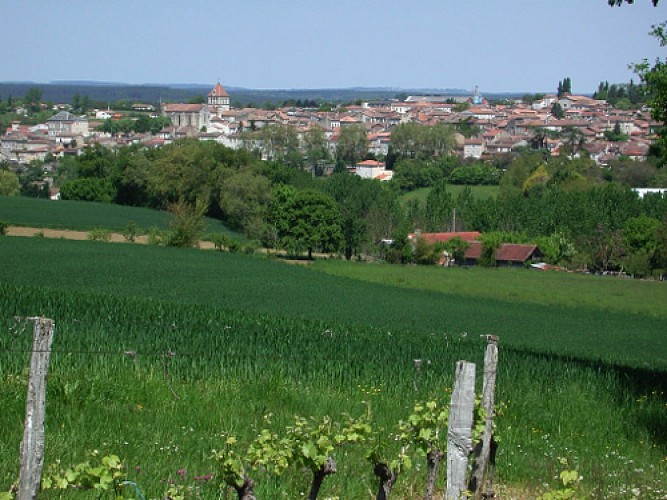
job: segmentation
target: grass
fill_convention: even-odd
[[[4,403],[0,418],[0,491],[6,489],[17,473],[17,452],[22,430],[28,358],[29,328],[12,317],[42,314],[57,320],[48,391],[46,464],[61,459],[65,464],[81,462],[90,449],[121,455],[132,476],[152,499],[161,496],[167,481],[185,482],[198,488],[203,499],[217,497],[215,485],[193,481],[194,476],[215,471],[210,449],[221,446],[222,433],[233,433],[247,441],[264,425],[280,430],[295,415],[358,414],[370,400],[378,425],[387,428],[406,415],[415,399],[449,394],[456,359],[482,362],[483,344],[477,335],[494,332],[502,338],[497,398],[506,405],[497,419],[500,442],[497,471],[499,481],[533,491],[543,490],[561,470],[560,459],[583,474],[585,491],[590,498],[625,498],[636,487],[644,498],[663,498],[667,481],[666,358],[663,301],[655,283],[621,281],[646,304],[641,312],[613,298],[624,289],[613,288],[596,304],[586,299],[599,294],[600,278],[511,270],[448,270],[413,267],[386,269],[320,261],[311,270],[261,258],[222,253],[94,242],[1,237],[0,246],[0,398]],[[376,486],[360,449],[338,454],[339,472],[324,484],[323,495],[365,499]],[[296,469],[277,480],[259,473],[257,493],[260,498],[295,498],[307,489],[308,477]],[[398,479],[396,498],[420,497],[425,479],[415,469]],[[535,289],[559,298],[552,304],[535,299]],[[413,368],[413,358],[432,360],[418,375]],[[459,284],[437,285],[453,276]],[[122,354],[137,351],[135,359]]]
[[[117,231],[125,230],[131,220],[139,227],[144,230],[154,227],[164,231],[169,228],[170,215],[166,212],[150,209],[99,203],[63,200],[57,201],[33,198],[0,196],[0,220],[9,222],[10,225],[19,226],[58,229],[80,230],[85,231],[101,228]],[[230,232],[220,221],[213,219],[207,219],[206,232]]]
[[[146,246],[112,245],[104,243],[12,237],[0,239],[0,282],[22,285],[41,284],[63,290],[113,294],[118,296],[151,297],[160,300],[213,305],[221,308],[345,323],[351,325],[370,325],[386,331],[405,330],[428,333],[437,332],[467,333],[474,335],[492,333],[502,336],[504,344],[542,352],[560,353],[585,359],[601,359],[630,366],[667,367],[667,340],[662,333],[664,321],[659,292],[647,304],[645,310],[632,314],[625,310],[606,310],[595,306],[583,307],[574,298],[568,305],[535,303],[518,297],[474,295],[470,289],[467,294],[452,291],[422,290],[396,287],[361,281],[342,276],[329,276],[306,269],[264,259],[233,254]],[[593,287],[600,283],[592,279],[580,281],[576,292],[567,281],[556,287],[560,294],[581,297],[594,295]],[[541,274],[507,273],[516,283],[539,288],[531,279],[541,279]],[[404,270],[422,274],[427,269],[415,267]],[[481,274],[476,280],[481,288],[488,288]],[[657,284],[643,282],[648,291]],[[47,265],[42,265],[45,255],[49,256]]]
[[[667,318],[667,309],[661,306],[667,303],[667,287],[661,282],[626,279],[562,272],[549,272],[512,268],[447,268],[432,266],[399,266],[379,263],[370,265],[353,261],[331,260],[318,260],[310,268],[327,274],[352,278],[373,283],[473,297],[560,307],[583,307],[612,312],[629,313],[654,317]]]

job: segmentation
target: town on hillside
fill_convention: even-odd
[[[273,109],[231,107],[229,94],[218,82],[201,103],[163,103],[158,106],[134,102],[129,110],[95,109],[82,115],[70,104],[53,104],[52,115],[45,122],[34,125],[24,125],[14,120],[0,137],[0,160],[12,165],[19,171],[35,160],[57,159],[66,155],[79,155],[85,148],[95,144],[113,148],[135,144],[156,148],[183,138],[196,138],[202,141],[213,141],[233,149],[248,148],[260,151],[263,158],[273,158],[272,144],[253,133],[275,124],[289,127],[296,133],[301,149],[310,130],[317,129],[323,133],[330,158],[335,156],[341,132],[347,127],[364,128],[367,140],[367,156],[345,166],[360,177],[391,180],[393,172],[391,166],[385,164],[392,140],[392,131],[401,124],[448,125],[457,128],[454,153],[464,159],[486,160],[522,149],[540,149],[548,151],[551,156],[566,154],[570,157],[587,156],[603,167],[617,158],[644,160],[647,156],[652,138],[661,125],[651,118],[648,108],[630,109],[615,107],[606,100],[570,93],[559,87],[558,93],[493,103],[481,96],[477,90],[470,97],[415,95],[399,99],[369,101],[328,110],[290,106]],[[115,127],[114,123],[144,120],[148,117],[160,127]],[[333,165],[319,165],[318,176],[333,172]],[[28,113],[24,103],[11,110],[19,115]],[[52,185],[53,179],[47,175],[42,181]],[[45,103],[37,103],[43,110]]]

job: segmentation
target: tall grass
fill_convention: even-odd
[[[278,430],[290,422],[294,414],[338,417],[343,411],[359,415],[369,400],[378,426],[387,427],[408,415],[414,400],[439,395],[447,399],[456,360],[467,359],[481,366],[484,347],[478,333],[499,333],[501,341],[498,399],[504,404],[497,420],[499,439],[498,480],[537,492],[559,472],[561,457],[584,476],[585,491],[593,498],[626,498],[633,487],[646,498],[662,498],[667,477],[667,430],[663,319],[620,312],[475,298],[448,293],[402,289],[329,276],[275,262],[235,255],[123,245],[0,237],[0,357],[0,490],[8,488],[17,475],[32,327],[14,320],[14,316],[48,315],[57,321],[48,389],[46,462],[79,463],[91,449],[123,456],[132,476],[151,498],[158,498],[169,480],[197,485],[203,498],[216,498],[214,486],[193,478],[213,471],[211,449],[221,447],[221,433],[234,433],[246,441],[265,425]],[[323,495],[365,499],[376,487],[362,449],[338,454],[339,472],[324,484]],[[278,480],[259,474],[257,491],[259,498],[294,498],[306,490],[310,478],[297,469]],[[420,496],[426,478],[415,469],[400,478],[396,487],[401,498]],[[416,373],[413,359],[431,360]]]
[[[47,463],[59,459],[66,463],[82,462],[86,450],[98,449],[123,455],[134,476],[151,495],[158,495],[165,479],[178,479],[176,471],[184,469],[193,476],[212,472],[210,450],[221,445],[220,432],[232,432],[248,440],[263,426],[284,427],[295,414],[319,416],[361,412],[369,399],[379,426],[389,427],[408,414],[413,400],[449,394],[455,360],[466,359],[482,364],[483,342],[458,335],[416,333],[407,331],[382,332],[375,328],[222,310],[209,306],[167,303],[73,292],[66,295],[44,288],[1,285],[3,319],[0,329],[0,392],[6,404],[0,417],[0,484],[7,485],[17,474],[16,456],[21,435],[28,360],[30,344],[30,326],[15,322],[12,316],[40,312],[57,320],[49,382],[47,421]],[[652,470],[656,480],[664,478],[664,373],[615,368],[551,356],[541,356],[513,349],[502,349],[497,398],[506,406],[498,420],[501,443],[497,470],[503,483],[525,483],[537,488],[557,471],[559,457],[564,457],[587,477],[596,476],[590,492],[597,498],[609,498],[625,484],[646,489],[646,478],[633,477],[635,469]],[[362,498],[373,485],[369,470],[360,450],[338,457],[342,469],[326,490],[346,498]],[[278,483],[265,479],[258,491],[265,498],[292,497],[307,487],[307,479],[295,470]],[[401,478],[398,488],[406,498],[423,487],[423,478],[414,471]],[[417,374],[413,359],[431,360]]]
[[[22,285],[42,284],[62,290],[83,291],[188,303],[209,304],[220,308],[281,315],[363,326],[371,325],[384,331],[405,330],[424,333],[466,333],[473,335],[493,333],[502,337],[504,344],[532,350],[639,367],[667,368],[667,339],[664,335],[664,316],[659,314],[629,314],[625,311],[553,304],[535,304],[517,297],[501,299],[479,295],[398,288],[322,274],[264,259],[230,254],[129,245],[115,246],[97,242],[78,242],[29,238],[0,238],[0,282]],[[594,282],[565,282],[560,285],[561,294],[569,290],[573,297],[595,295],[586,288]],[[659,301],[645,299],[655,312],[660,310]],[[513,273],[512,278],[518,283],[521,275]],[[483,275],[476,279],[483,286]]]

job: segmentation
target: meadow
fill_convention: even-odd
[[[230,432],[248,441],[264,426],[277,429],[289,423],[294,415],[339,417],[343,411],[359,415],[369,401],[378,426],[388,428],[408,415],[414,400],[449,395],[456,360],[465,359],[481,364],[484,346],[479,334],[499,334],[501,349],[497,396],[504,406],[497,420],[500,439],[497,473],[500,482],[534,492],[553,486],[564,461],[584,475],[582,486],[591,498],[633,498],[662,498],[667,480],[666,343],[663,283],[617,281],[601,290],[598,277],[544,274],[520,270],[493,270],[487,279],[473,269],[466,289],[465,269],[449,275],[443,269],[354,267],[351,263],[318,262],[312,270],[261,257],[148,246],[0,237],[0,400],[6,402],[0,415],[0,491],[6,490],[17,475],[30,345],[30,326],[15,321],[14,316],[45,315],[57,321],[48,391],[46,462],[79,463],[93,450],[121,455],[134,479],[151,498],[158,498],[168,481],[191,485],[205,499],[218,494],[213,482],[193,479],[216,471],[210,456]],[[361,449],[351,449],[336,456],[340,472],[325,482],[323,496],[369,498],[377,486]],[[309,480],[302,470],[291,470],[280,478],[258,475],[258,498],[294,498],[306,490]],[[416,469],[399,478],[395,491],[400,499],[420,496],[425,479]],[[431,360],[420,372],[415,371],[413,359]],[[543,301],[535,289],[555,299]],[[409,272],[421,273],[411,282]]]

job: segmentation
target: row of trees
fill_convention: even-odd
[[[159,208],[181,201],[194,206],[199,204],[207,215],[219,218],[248,238],[268,247],[287,249],[290,253],[341,252],[348,258],[370,255],[381,255],[400,262],[412,262],[415,252],[406,236],[417,228],[425,231],[476,230],[484,233],[502,232],[508,240],[536,241],[540,238],[553,238],[548,247],[557,246],[568,250],[548,252],[548,259],[555,263],[585,265],[593,270],[637,269],[636,274],[665,267],[661,248],[666,247],[660,232],[664,230],[667,200],[659,195],[640,198],[626,186],[608,180],[594,162],[585,159],[545,158],[539,153],[524,154],[509,163],[500,181],[500,195],[478,200],[468,187],[455,197],[447,190],[447,181],[443,176],[434,182],[426,200],[402,203],[400,188],[390,183],[362,179],[344,171],[329,178],[314,178],[303,170],[275,161],[260,161],[246,151],[229,149],[215,143],[183,140],[155,151],[134,146],[113,151],[97,146],[86,150],[81,157],[63,159],[60,168],[61,193],[64,198],[103,201]],[[391,248],[379,246],[381,240],[393,240]],[[631,267],[628,258],[641,253]],[[641,227],[643,235],[629,237]],[[618,176],[628,174],[619,169]],[[558,246],[553,241],[566,241]]]

